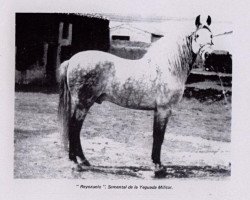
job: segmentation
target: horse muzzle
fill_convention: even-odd
[[[200,52],[202,53],[200,53],[202,60],[206,60],[213,51],[214,49],[213,50],[212,45],[207,45],[203,47]]]

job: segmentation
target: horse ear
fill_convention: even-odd
[[[210,26],[211,22],[211,18],[208,14],[207,22],[206,20],[208,26]]]
[[[200,20],[200,15],[196,17],[195,24],[197,28],[201,25]]]

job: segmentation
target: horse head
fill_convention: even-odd
[[[196,17],[195,23],[196,27],[196,31],[191,34],[192,48],[193,53],[197,55],[197,54],[201,55],[201,56],[204,61],[213,50],[212,48],[213,44],[213,35],[210,29],[211,22],[211,18],[209,15],[205,23],[201,21],[201,19],[200,15]]]

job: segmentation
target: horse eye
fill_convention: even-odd
[[[197,38],[200,36],[197,34],[196,37]]]

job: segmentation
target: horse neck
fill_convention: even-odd
[[[197,55],[193,53],[192,48],[192,44],[191,37],[186,37],[184,43],[178,45],[178,55],[176,59],[173,59],[174,61],[173,60],[174,70],[175,68],[179,78],[185,83],[189,75],[193,65],[196,59]]]
[[[176,38],[165,38],[165,40],[159,40],[155,43],[144,57],[144,59],[150,60],[158,66],[162,68],[169,69],[170,69],[171,73],[178,78],[181,82],[185,83],[190,72],[193,64],[196,58],[196,56],[192,51],[191,46],[192,44],[191,37],[182,37],[182,40],[179,36],[176,40]],[[162,70],[165,71],[170,71],[168,70]]]

